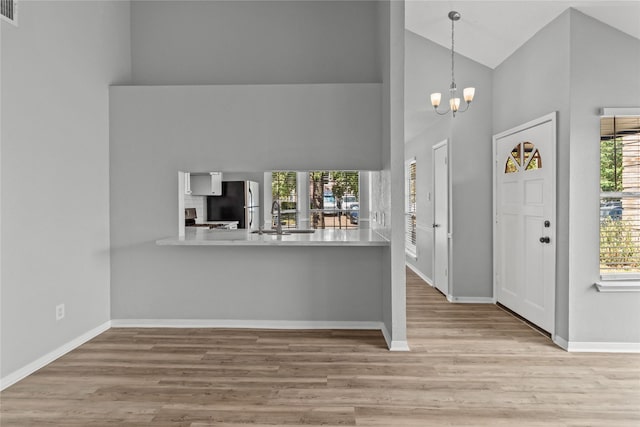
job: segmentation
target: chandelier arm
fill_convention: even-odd
[[[444,115],[448,114],[451,110],[449,107],[446,111],[443,112],[440,112],[437,108],[436,106],[434,109],[434,111],[439,115]]]
[[[460,108],[456,111],[460,113],[467,111],[471,103],[469,102],[465,102],[465,108],[463,109]]]

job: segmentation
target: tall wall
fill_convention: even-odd
[[[406,261],[424,277],[433,283],[433,247],[434,243],[433,224],[433,179],[432,146],[451,138],[451,120],[442,120],[431,108],[428,97],[430,92],[445,90],[439,87],[449,74],[446,64],[447,58],[442,52],[446,49],[410,31],[405,30],[406,53],[405,58],[405,160],[416,159],[416,257],[407,255]],[[434,84],[435,79],[440,83]]]
[[[557,186],[556,195],[557,223],[556,234],[557,238],[556,251],[556,324],[555,333],[562,337],[567,337],[569,325],[569,316],[567,309],[569,302],[569,160],[570,84],[570,66],[571,50],[569,44],[570,12],[566,11],[535,35],[494,70],[493,83],[493,127],[496,134],[554,111],[558,112],[557,155]]]
[[[377,2],[287,1],[208,2],[134,1],[132,5],[132,62],[135,87],[112,88],[111,216],[112,234],[112,315],[114,319],[165,318],[284,320],[381,320],[383,248],[315,248],[298,251],[281,248],[171,248],[155,246],[154,239],[175,234],[177,170],[210,170],[260,172],[269,170],[350,169],[380,170],[382,166],[381,99],[378,42]],[[154,210],[152,215],[141,213],[148,221],[136,222],[130,208]],[[351,90],[363,90],[355,106],[349,102]],[[348,87],[335,84],[368,83]],[[293,303],[307,297],[308,304]],[[374,113],[377,120],[362,119]],[[290,265],[286,272],[277,266]],[[357,306],[349,304],[360,297]]]
[[[570,343],[595,343],[599,342],[640,343],[640,293],[598,293],[593,285],[599,278],[599,130],[600,123],[599,110],[603,107],[640,107],[640,41],[574,10],[571,13],[570,43],[571,47],[570,70],[571,95],[570,138],[569,142],[571,155],[568,167],[570,173],[569,224],[569,298],[569,333],[566,337]]]
[[[20,2],[19,27],[2,22],[1,101],[2,105],[1,188],[2,207],[1,326],[1,375],[4,379],[56,349],[109,321],[110,242],[109,237],[109,141],[108,85],[130,80],[129,7],[128,2],[44,2]],[[66,308],[66,316],[60,322],[55,320],[55,306],[63,303]]]
[[[406,49],[406,84],[405,115],[406,133],[405,156],[407,160],[415,158],[417,167],[417,225],[416,258],[407,256],[407,261],[428,279],[433,279],[433,196],[432,146],[445,140],[449,142],[448,152],[450,173],[450,207],[452,215],[450,249],[450,294],[452,298],[492,298],[492,255],[491,251],[492,181],[491,154],[492,122],[492,70],[460,55],[456,56],[456,81],[459,87],[474,86],[476,90],[476,98],[468,111],[457,115],[455,119],[450,115],[440,116],[434,113],[430,104],[429,93],[438,91],[443,92],[444,103],[448,101],[447,89],[450,83],[450,50],[423,38],[409,31],[405,31]]]
[[[570,108],[570,64],[571,52],[569,40],[570,18],[570,11],[567,11],[546,26],[494,70],[493,82],[494,88],[493,127],[496,134],[557,110],[557,187],[556,194],[557,224],[556,233],[557,239],[556,252],[556,320],[555,333],[564,338],[568,337],[569,317],[568,309],[569,303],[569,188],[570,175],[569,166]]]
[[[133,78],[135,84],[155,85],[180,84],[271,84],[380,82],[380,75],[376,64],[378,52],[376,41],[376,1],[132,1],[132,30]]]

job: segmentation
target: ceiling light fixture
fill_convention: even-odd
[[[440,104],[442,95],[441,93],[431,93],[431,103],[435,111],[440,115],[444,115],[450,112],[455,116],[457,112],[465,112],[469,107],[474,97],[475,92],[475,88],[471,87],[464,88],[463,92],[463,96],[466,103],[464,109],[460,109],[460,98],[455,96],[457,89],[454,76],[454,23],[461,18],[461,13],[454,11],[448,12],[448,17],[451,21],[451,82],[449,90],[450,92],[449,107],[446,111],[442,112],[437,109]]]

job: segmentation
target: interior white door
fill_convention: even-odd
[[[434,195],[433,205],[434,207],[434,221],[432,225],[434,232],[434,259],[433,263],[434,267],[434,286],[447,296],[449,295],[448,264],[449,254],[448,235],[448,220],[449,216],[447,146],[447,142],[445,141],[433,147]]]
[[[496,186],[495,195],[496,222],[494,231],[495,287],[497,301],[548,332],[554,333],[555,313],[555,156],[555,133],[555,113],[500,134],[494,137]]]

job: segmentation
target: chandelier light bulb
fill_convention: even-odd
[[[460,104],[460,98],[451,98],[449,102],[451,111],[456,112],[458,111]]]
[[[431,96],[431,103],[434,108],[436,108],[440,105],[441,99],[441,93],[432,93]]]
[[[468,87],[463,90],[464,99],[467,103],[471,103],[473,99],[475,92],[475,88],[473,87]]]

